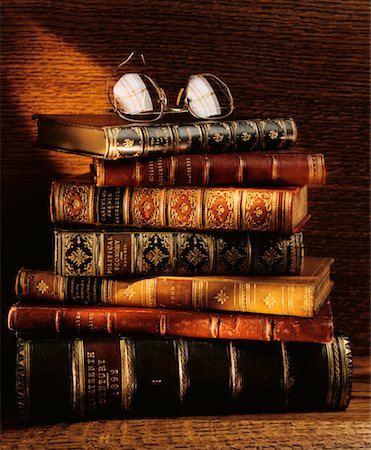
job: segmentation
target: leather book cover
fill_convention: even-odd
[[[266,233],[247,233],[241,232],[229,233],[211,232],[132,230],[114,229],[84,230],[55,228],[55,273],[62,275],[69,275],[85,276],[89,275],[108,276],[151,275],[177,274],[182,275],[203,275],[208,274],[231,275],[235,274],[276,275],[299,275],[303,268],[304,249],[303,234],[299,232],[292,235],[286,235]]]
[[[324,344],[309,342],[276,342],[196,339],[156,337],[147,338],[137,337],[96,338],[72,339],[74,338],[18,340],[17,348],[16,385],[18,411],[20,420],[38,422],[135,417],[264,412],[343,410],[348,407],[351,395],[352,365],[352,353],[349,339],[343,336],[336,336],[332,341]]]
[[[156,276],[141,278],[107,278],[88,276],[60,276],[47,271],[38,271],[22,268],[18,273],[16,284],[16,295],[23,303],[34,302],[43,302],[98,306],[119,306],[179,309],[252,312],[257,313],[286,315],[302,317],[313,317],[317,312],[329,294],[333,284],[330,278],[330,269],[333,258],[305,257],[303,273],[298,276],[195,276],[191,277],[181,276]]]
[[[95,158],[92,167],[92,171],[96,186],[137,186],[146,187],[179,186],[289,186],[317,185],[324,184],[326,177],[325,160],[323,154],[283,153],[249,153],[175,155],[153,158],[135,158],[113,161]]]
[[[71,336],[75,337],[91,335],[116,336],[150,335],[221,339],[314,342],[330,342],[333,337],[333,320],[329,300],[327,300],[314,318],[306,318],[252,314],[232,314],[149,308],[74,306],[14,304],[8,314],[8,327],[19,336],[48,336]]]
[[[259,150],[283,150],[289,148],[295,143],[297,136],[297,129],[294,120],[281,118],[273,119],[247,119],[231,118],[227,121],[198,121],[187,114],[165,114],[163,123],[136,124],[122,120],[115,114],[94,115],[90,114],[54,115],[36,114],[32,117],[37,123],[38,135],[36,144],[41,147],[108,159],[112,159],[194,153],[219,153],[237,151],[241,152]]]
[[[243,188],[231,187],[227,188],[207,187],[165,187],[157,188],[135,187],[99,187],[89,184],[78,184],[54,181],[52,185],[50,200],[51,216],[52,222],[61,224],[119,226],[142,228],[165,229],[241,231],[257,231],[291,233],[299,230],[308,218],[308,208],[307,187],[263,188]]]

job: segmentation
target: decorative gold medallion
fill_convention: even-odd
[[[40,281],[36,286],[37,290],[43,295],[49,288],[49,287],[44,280],[40,280]]]
[[[215,301],[219,303],[222,305],[223,305],[227,302],[229,298],[227,293],[226,292],[224,287],[213,297],[217,300]]]

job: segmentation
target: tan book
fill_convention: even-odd
[[[16,283],[17,297],[23,301],[30,300],[98,305],[115,305],[137,307],[155,307],[173,309],[189,309],[219,311],[234,311],[304,317],[313,317],[317,313],[329,294],[333,284],[330,278],[330,267],[333,262],[333,258],[315,257],[305,257],[303,274],[299,276],[197,276],[193,277],[167,276],[152,277],[140,279],[109,279],[98,277],[65,277],[46,272],[23,269],[19,271]]]

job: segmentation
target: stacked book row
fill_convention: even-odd
[[[295,153],[291,149],[298,135],[293,119],[240,120],[217,122],[180,122],[145,125],[124,125],[113,116],[40,116],[35,117],[38,124],[38,146],[91,156],[91,173],[73,179],[52,182],[50,199],[51,220],[55,225],[54,270],[20,269],[16,283],[17,302],[9,312],[9,327],[18,337],[17,368],[17,393],[20,416],[26,420],[61,420],[184,414],[224,414],[233,412],[344,409],[349,404],[351,388],[351,354],[349,338],[335,334],[329,295],[332,287],[330,270],[333,258],[306,256],[302,228],[310,217],[308,209],[308,187],[326,183],[325,161],[322,154]]]

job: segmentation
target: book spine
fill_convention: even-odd
[[[305,188],[270,189],[185,187],[152,188],[136,187],[98,187],[91,185],[79,185],[54,181],[51,192],[51,216],[53,222],[71,224],[121,225],[140,228],[144,227],[198,230],[251,231],[264,231],[292,233],[297,223],[293,223],[293,217],[299,222],[296,211],[292,211],[296,196],[302,200],[294,207],[300,210],[302,220],[306,215],[307,193]]]
[[[152,335],[186,337],[210,339],[261,340],[265,341],[326,342],[332,341],[333,335],[332,317],[329,302],[327,302],[316,317],[311,319],[292,317],[277,318],[271,315],[225,314],[218,314],[207,312],[127,307],[78,307],[72,306],[62,307],[49,305],[45,306],[19,304],[13,305],[8,314],[8,328],[13,331],[19,336],[71,336],[75,337],[92,335],[119,336],[137,336]]]
[[[177,338],[144,338],[29,340],[18,340],[16,382],[18,409],[21,419],[36,422],[110,418],[239,413],[273,411],[341,410],[348,406],[351,394],[352,356],[349,338],[339,336],[329,343],[286,343],[220,340],[197,340]]]
[[[166,231],[152,232],[137,231],[103,232],[65,230],[55,229],[55,272],[61,275],[98,276],[120,276],[132,274],[145,275],[175,274],[186,275],[194,275],[217,274],[221,275],[248,274],[270,275],[287,274],[300,274],[303,268],[304,254],[303,233],[297,233],[290,235],[234,233],[202,233]]]
[[[211,154],[178,155],[169,157],[161,157],[149,159],[122,159],[118,161],[112,161],[95,158],[93,168],[94,178],[96,186],[139,186],[146,187],[179,186],[251,186],[259,185],[270,186],[298,186],[324,184],[326,176],[324,155],[320,154],[251,153]]]
[[[105,127],[106,146],[105,159],[114,159],[132,157],[141,157],[189,153],[220,153],[237,151],[242,152],[258,150],[284,150],[295,144],[297,136],[297,128],[293,119],[255,119],[257,120],[217,122],[203,122],[184,124],[167,124],[144,126],[120,127]]]

